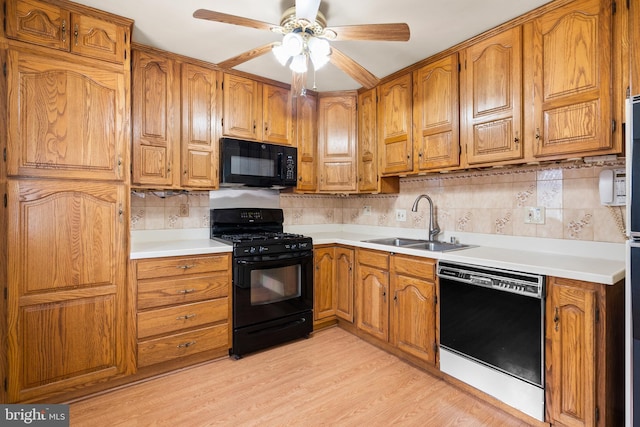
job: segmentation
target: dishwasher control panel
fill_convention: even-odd
[[[541,275],[513,271],[467,264],[442,261],[438,263],[437,274],[441,279],[447,279],[470,284],[523,295],[542,299],[544,290],[545,276]]]

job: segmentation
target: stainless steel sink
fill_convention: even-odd
[[[396,246],[400,247],[410,245],[423,243],[427,242],[426,240],[403,238],[394,237],[392,238],[381,238],[377,239],[365,240],[365,242],[385,245]]]
[[[393,237],[391,238],[382,238],[366,240],[363,242],[399,247],[404,247],[414,249],[419,249],[438,252],[442,252],[467,248],[469,245],[454,243],[406,238]]]

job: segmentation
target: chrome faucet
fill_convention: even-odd
[[[433,203],[430,197],[425,194],[421,194],[423,195],[418,196],[415,201],[412,208],[412,212],[417,212],[418,205],[419,201],[423,198],[427,199],[429,203],[429,228],[428,232],[429,236],[429,240],[435,240],[435,237],[439,234],[441,230],[435,222],[434,213]]]

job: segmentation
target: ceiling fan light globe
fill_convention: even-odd
[[[308,41],[308,46],[310,51],[314,54],[320,56],[328,56],[330,53],[330,46],[329,42],[325,39],[316,37],[311,37]]]
[[[310,58],[312,63],[315,70],[318,70],[328,63],[330,60],[329,55],[319,55],[314,53],[316,52],[311,52],[310,54]]]
[[[271,51],[275,54],[274,55],[278,61],[282,66],[286,66],[288,61],[292,57],[286,51],[286,50],[281,44],[273,47]]]
[[[284,36],[281,46],[283,47],[285,52],[290,56],[295,56],[301,53],[304,47],[304,41],[301,35],[297,33],[289,33]]]
[[[294,56],[291,62],[290,67],[291,70],[296,73],[305,73],[307,70],[307,56],[303,54],[299,54],[301,55]]]

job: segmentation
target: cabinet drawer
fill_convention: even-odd
[[[436,261],[432,259],[416,257],[409,257],[398,255],[394,255],[391,259],[392,270],[398,274],[413,276],[426,280],[435,281],[435,269]]]
[[[209,272],[220,271],[228,271],[230,267],[228,254],[219,256],[197,257],[176,257],[169,258],[153,259],[138,261],[136,271],[138,280],[143,279],[173,276],[179,276]]]
[[[155,307],[199,301],[228,296],[229,290],[229,278],[227,273],[220,273],[220,274],[197,276],[191,276],[183,278],[146,280],[138,282],[138,310]]]
[[[385,252],[372,251],[364,250],[359,250],[357,254],[357,263],[367,265],[382,269],[387,270],[389,266],[389,254]]]
[[[229,347],[229,340],[228,325],[227,323],[210,327],[140,342],[137,347],[138,353],[138,368],[176,359],[207,351],[212,351],[216,349],[225,349]]]
[[[199,327],[211,323],[228,320],[229,312],[228,297],[212,300],[152,310],[138,313],[137,319],[138,329],[138,338],[144,338],[157,335],[174,332],[184,329]]]

